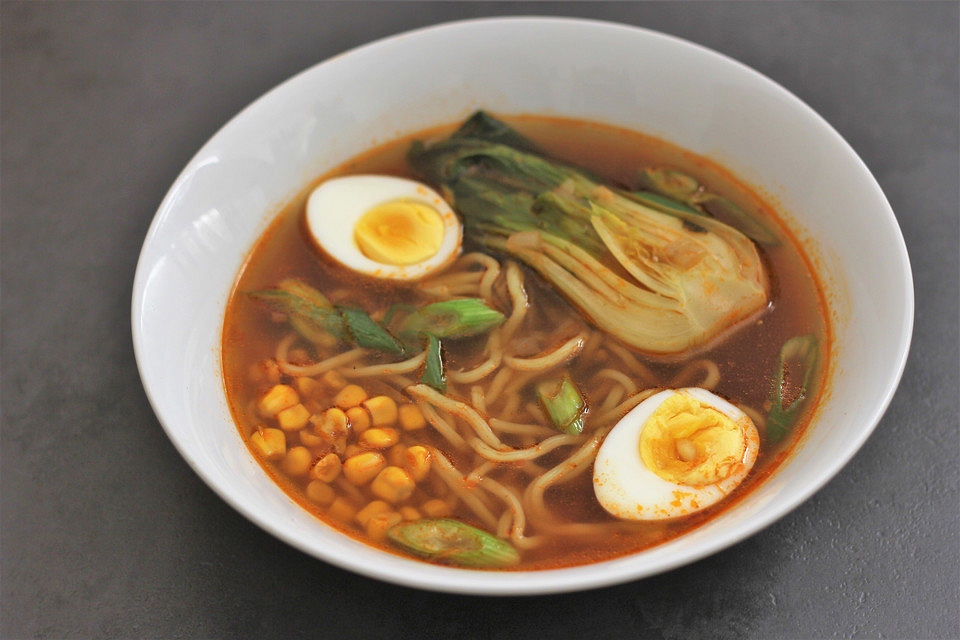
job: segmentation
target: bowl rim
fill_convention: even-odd
[[[889,406],[902,378],[911,345],[915,313],[912,269],[901,230],[889,202],[872,173],[850,144],[817,112],[789,90],[757,70],[722,53],[683,38],[642,27],[610,21],[574,17],[519,15],[449,21],[409,30],[367,42],[310,65],[258,96],[213,133],[182,169],[161,202],[151,222],[139,254],[134,277],[131,304],[132,341],[138,372],[148,401],[168,438],[193,471],[223,500],[257,526],[304,553],[351,572],[398,585],[443,592],[478,595],[534,595],[577,591],[608,586],[655,575],[702,559],[746,539],[788,514],[827,484],[848,463],[874,431]],[[269,97],[281,91],[321,65],[365,51],[434,32],[475,27],[489,28],[522,22],[534,27],[539,24],[583,25],[633,33],[691,48],[698,54],[715,57],[775,90],[811,117],[841,144],[839,148],[864,174],[883,207],[876,213],[884,216],[894,232],[896,241],[889,248],[902,265],[904,299],[895,375],[889,378],[880,403],[875,404],[856,438],[821,467],[819,477],[740,526],[725,530],[694,548],[637,568],[622,563],[636,554],[573,567],[515,572],[489,572],[444,567],[440,572],[397,571],[359,560],[350,554],[337,555],[304,544],[254,508],[235,500],[204,467],[169,426],[161,402],[149,385],[145,373],[145,342],[137,321],[144,313],[147,248],[154,243],[180,188],[187,181],[188,172],[226,130]],[[417,566],[424,566],[420,561],[409,560]]]

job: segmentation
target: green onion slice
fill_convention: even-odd
[[[503,314],[487,306],[481,298],[463,298],[432,303],[408,315],[402,322],[397,330],[398,334],[412,333],[417,334],[424,333],[431,334],[439,338],[462,338],[480,335],[489,331],[504,321]]]
[[[421,519],[415,521],[399,524],[390,529],[387,534],[390,540],[400,548],[431,561],[472,568],[503,568],[516,565],[520,559],[518,551],[509,543],[486,532],[453,519]]]
[[[563,378],[544,381],[537,385],[536,392],[541,405],[555,428],[567,434],[578,435],[583,431],[583,419],[586,409],[586,404],[580,392],[568,374],[561,377]]]
[[[441,344],[439,339],[435,336],[431,334],[426,334],[427,343],[425,363],[420,378],[420,382],[428,385],[441,392],[444,392],[446,388],[446,381],[441,349]]]
[[[378,324],[362,309],[348,307],[337,307],[354,342],[358,346],[396,355],[400,355],[404,353],[403,347],[397,340]]]
[[[819,356],[819,342],[814,333],[791,338],[785,342],[781,349],[777,370],[773,377],[773,389],[771,397],[771,408],[767,417],[766,436],[769,441],[774,442],[782,440],[787,434],[798,417],[804,401],[809,395],[812,378]]]

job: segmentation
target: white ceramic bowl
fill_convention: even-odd
[[[223,499],[267,531],[317,558],[372,577],[421,588],[476,594],[528,594],[578,590],[646,576],[696,560],[741,540],[790,511],[828,481],[862,445],[886,409],[902,373],[913,323],[913,291],[908,257],[894,215],[877,183],[849,145],[815,112],[773,81],[722,55],[670,36],[621,25],[571,19],[509,18],[452,23],[403,34],[364,46],[312,67],[261,97],[224,126],[186,166],[161,204],[144,243],[134,283],[132,314],[134,346],[144,386],[163,427],[189,464]],[[275,211],[313,178],[359,152],[402,134],[462,118],[478,106],[505,113],[547,113],[601,121],[653,134],[714,159],[779,200],[819,263],[831,306],[837,344],[827,394],[804,442],[772,478],[742,501],[706,525],[672,541],[628,557],[576,568],[518,573],[481,572],[429,565],[379,551],[331,530],[286,497],[249,455],[229,415],[221,381],[219,348],[224,302],[244,257]]]

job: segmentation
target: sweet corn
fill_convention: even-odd
[[[399,440],[399,434],[396,429],[388,428],[372,428],[363,432],[359,438],[359,443],[362,447],[378,449],[384,449],[394,446]]]
[[[405,453],[403,465],[415,481],[419,481],[425,478],[429,472],[431,463],[431,455],[429,450],[425,447],[417,445],[407,449]]]
[[[391,508],[389,504],[381,500],[374,500],[361,509],[356,515],[355,519],[361,526],[365,526],[368,520],[371,518],[391,511]]]
[[[299,439],[301,444],[308,447],[315,448],[323,446],[326,442],[324,439],[312,433],[310,429],[303,429],[298,432]]]
[[[330,453],[320,458],[313,466],[310,471],[311,478],[325,482],[331,482],[339,475],[342,465],[340,458],[335,453]]]
[[[331,370],[324,373],[321,377],[321,382],[334,390],[339,390],[343,388],[348,384],[345,378],[335,370]]]
[[[337,393],[334,399],[334,404],[342,409],[346,409],[357,406],[364,402],[367,398],[367,392],[360,386],[353,384],[348,384]]]
[[[355,456],[361,453],[365,450],[361,447],[355,444],[346,445],[344,441],[343,455],[347,458]]]
[[[406,459],[406,447],[402,444],[396,444],[387,451],[386,458],[389,463],[394,466],[403,466]]]
[[[376,477],[385,466],[385,460],[381,454],[376,452],[365,452],[353,456],[346,459],[343,463],[342,471],[347,480],[355,485],[362,485],[366,484]]]
[[[298,377],[295,381],[295,388],[302,397],[311,398],[315,398],[322,393],[322,384],[313,378],[305,377]]]
[[[394,400],[387,396],[377,396],[365,401],[363,405],[371,415],[371,424],[375,427],[390,426],[396,423],[398,416],[398,411],[397,406]]]
[[[262,384],[267,383],[273,385],[279,383],[281,375],[278,365],[273,359],[266,359],[251,365],[248,372],[250,381],[256,384]]]
[[[363,408],[359,406],[348,408],[346,413],[351,429],[354,433],[360,433],[371,427],[371,421],[369,413]]]
[[[432,518],[440,518],[449,516],[451,512],[449,505],[444,501],[437,499],[432,499],[425,502],[420,506],[423,513]]]
[[[410,497],[415,487],[415,482],[407,472],[400,467],[388,466],[381,471],[372,482],[370,486],[371,492],[378,497],[391,503],[401,502]]]
[[[346,451],[348,448],[347,442],[347,438],[348,437],[344,436],[337,439],[333,442],[333,447],[335,452],[342,457],[346,457]]]
[[[283,471],[292,476],[300,476],[304,475],[309,471],[313,456],[309,450],[303,446],[296,446],[289,450],[283,460],[282,465]]]
[[[394,512],[390,512],[373,517],[368,520],[364,528],[367,535],[372,541],[383,541],[386,537],[388,530],[401,522],[402,516],[398,513]]]
[[[296,391],[290,386],[278,384],[272,387],[261,399],[258,404],[258,409],[261,415],[265,417],[273,417],[285,409],[299,403],[299,397]]]
[[[256,431],[250,436],[249,440],[251,445],[260,455],[269,460],[275,460],[283,457],[286,452],[286,439],[283,430],[268,428]]]
[[[295,431],[303,428],[309,420],[310,414],[303,404],[297,404],[280,411],[277,415],[278,422],[281,428],[286,431]]]
[[[399,407],[398,412],[399,422],[402,429],[407,430],[415,430],[423,428],[426,424],[426,420],[419,408],[412,404],[404,404]]]
[[[352,521],[356,514],[356,510],[351,503],[342,497],[337,497],[330,505],[327,512],[330,517],[344,523],[348,523]]]
[[[400,515],[404,520],[411,521],[417,520],[421,518],[420,512],[415,508],[411,506],[402,506],[399,510]]]
[[[323,506],[331,504],[336,499],[336,493],[334,489],[324,482],[318,480],[314,480],[307,485],[305,492],[308,498],[314,502]]]
[[[349,423],[346,415],[343,410],[333,407],[318,415],[311,416],[310,421],[314,428],[314,433],[324,438],[329,442],[333,442],[338,439],[347,435],[349,428]]]

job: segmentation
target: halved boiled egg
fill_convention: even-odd
[[[306,208],[307,226],[316,243],[336,261],[353,270],[374,277],[403,280],[420,278],[446,265],[456,257],[462,241],[462,227],[457,217],[440,195],[428,187],[416,181],[383,175],[355,175],[328,180],[317,187],[309,196]]]
[[[759,436],[755,425],[743,411],[709,391],[699,388],[686,388],[678,390],[667,390],[647,398],[625,416],[610,432],[599,449],[594,468],[593,485],[598,501],[611,515],[628,520],[660,520],[688,515],[717,503],[741,483],[753,466],[759,451]]]

